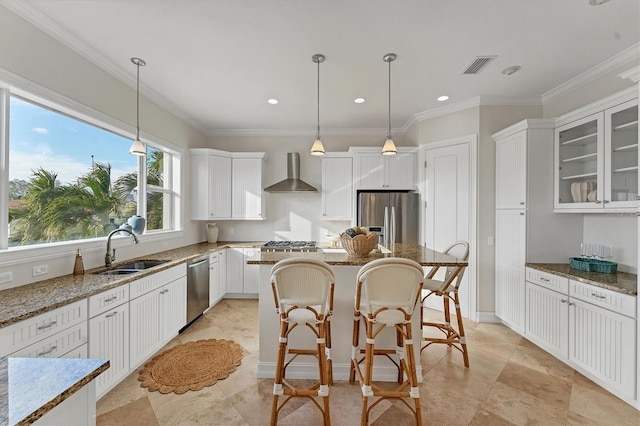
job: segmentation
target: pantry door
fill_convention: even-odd
[[[475,258],[474,217],[475,199],[473,188],[475,166],[472,168],[472,151],[475,147],[475,136],[443,143],[424,145],[424,209],[424,239],[426,247],[441,251],[457,240],[470,242],[470,253],[469,266],[465,272],[459,293],[463,317],[475,319],[476,315],[475,296]],[[443,310],[442,298],[433,296],[427,299],[425,306],[434,309]]]

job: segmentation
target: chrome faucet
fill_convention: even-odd
[[[119,232],[125,232],[130,234],[134,239],[136,245],[140,242],[137,237],[132,231],[122,228],[124,229],[116,229],[112,231],[108,234],[107,241],[107,246],[105,258],[105,267],[109,267],[116,258],[114,253],[116,252],[115,248],[111,252],[111,239],[113,235]]]

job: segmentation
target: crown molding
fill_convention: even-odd
[[[554,99],[578,88],[590,82],[623,65],[640,58],[640,42],[623,51],[586,71],[543,94],[542,97],[543,105]]]
[[[491,135],[494,140],[499,140],[512,135],[513,134],[518,133],[524,130],[533,129],[538,129],[553,130],[556,125],[556,119],[525,119],[510,126]]]
[[[640,65],[639,65],[617,75],[620,77],[624,79],[628,79],[634,82],[634,83],[638,83],[640,80]]]
[[[23,0],[0,0],[0,5],[5,7],[38,29],[50,36],[88,61],[134,90],[136,89],[136,78],[134,73],[130,73],[99,52],[44,14],[40,10]],[[173,115],[192,126],[204,134],[207,134],[205,126],[188,115],[159,93],[140,81],[140,93],[145,97]]]
[[[638,98],[638,90],[637,86],[633,86],[618,92],[599,100],[586,105],[556,118],[556,126],[558,127],[587,116],[591,115],[620,104]]]
[[[254,136],[258,137],[271,136],[307,136],[314,137],[316,134],[316,129],[307,129],[209,129],[208,136]],[[330,135],[345,136],[355,135],[353,136],[386,136],[388,128],[348,128],[346,129],[330,129],[322,130],[321,135],[324,136]],[[392,129],[392,133],[401,134],[405,132],[401,129]]]

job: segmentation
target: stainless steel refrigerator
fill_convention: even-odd
[[[390,242],[401,243],[418,243],[419,197],[416,192],[370,191],[359,191],[357,199],[357,225],[368,227],[370,231],[379,233],[379,242],[387,246]]]

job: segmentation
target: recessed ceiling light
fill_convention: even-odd
[[[279,101],[278,100],[274,98],[271,98],[267,100],[268,103],[272,105],[278,104]]]
[[[449,99],[449,96],[445,95],[444,95],[437,97],[437,101],[445,101]]]
[[[510,66],[512,67],[505,68],[502,72],[502,74],[507,75],[511,75],[515,73],[521,69],[521,67],[519,66]]]
[[[354,99],[354,103],[360,104],[365,102],[366,99],[361,97],[359,97]]]

